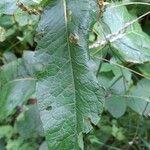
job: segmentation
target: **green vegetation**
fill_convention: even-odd
[[[104,150],[146,150],[150,149],[150,90],[150,3],[146,0],[135,2],[134,0],[110,1],[104,2],[102,0],[20,0],[1,0],[0,3],[0,150]]]

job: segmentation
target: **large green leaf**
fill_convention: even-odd
[[[22,105],[23,102],[27,101],[30,96],[34,93],[35,87],[35,80],[28,75],[28,73],[25,68],[21,59],[17,59],[19,60],[14,61],[2,66],[0,69],[0,119],[4,119],[13,112],[15,107]]]
[[[75,150],[79,149],[78,142],[77,144],[78,139],[77,139],[80,132],[88,132],[92,128],[92,124],[97,124],[100,119],[101,112],[103,107],[104,91],[102,87],[98,83],[95,75],[92,70],[93,62],[90,58],[88,54],[88,34],[91,22],[93,12],[95,4],[95,0],[76,0],[72,1],[68,0],[56,0],[45,10],[41,18],[38,29],[39,35],[41,34],[41,36],[38,40],[37,52],[34,54],[35,66],[34,64],[35,75],[37,79],[37,88],[36,88],[39,107],[40,111],[41,119],[42,120],[49,149],[54,150],[58,149],[61,150]]]
[[[100,36],[99,43],[106,43],[104,42],[109,43],[106,41],[111,41],[111,46],[113,50],[116,55],[121,57],[124,60],[128,62],[141,63],[145,62],[150,61],[150,47],[149,42],[150,44],[150,38],[147,34],[143,32],[138,22],[136,22],[127,27],[126,28],[127,24],[131,23],[135,18],[128,11],[125,6],[116,7],[115,4],[110,4],[112,5],[108,5],[108,6],[103,14],[103,18],[102,19],[103,25],[95,26],[97,32]]]

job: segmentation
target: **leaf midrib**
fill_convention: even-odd
[[[76,137],[78,135],[77,132],[77,117],[76,106],[77,108],[76,99],[76,93],[75,95],[76,88],[74,76],[75,76],[74,73],[73,68],[73,64],[71,54],[70,46],[69,41],[69,37],[68,24],[67,9],[67,5],[66,0],[63,0],[64,10],[64,14],[65,24],[67,36],[67,47],[69,48],[67,48],[69,55],[70,59],[71,71],[73,81],[74,95],[74,99],[75,97],[74,102],[75,106],[74,104],[75,108],[74,107],[75,112],[75,118],[76,122],[75,126],[76,130],[75,133],[76,131]],[[75,146],[75,143],[74,144]]]

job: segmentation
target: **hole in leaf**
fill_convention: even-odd
[[[48,111],[52,110],[52,106],[49,106],[45,109]]]

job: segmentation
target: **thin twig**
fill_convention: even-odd
[[[110,8],[114,8],[128,5],[145,5],[150,6],[150,3],[144,2],[122,2],[124,3],[113,5],[114,6],[110,6]]]
[[[147,102],[145,107],[142,113],[142,114],[139,119],[139,122],[138,122],[135,134],[132,140],[132,143],[134,143],[138,134],[138,132],[140,128],[141,123],[146,110],[149,104],[148,102]]]
[[[103,60],[117,66],[123,68],[123,69],[127,69],[127,70],[131,71],[131,72],[136,74],[149,80],[150,80],[150,76],[146,76],[136,71],[121,65],[110,61],[104,58],[101,58],[94,56],[95,58]]]

